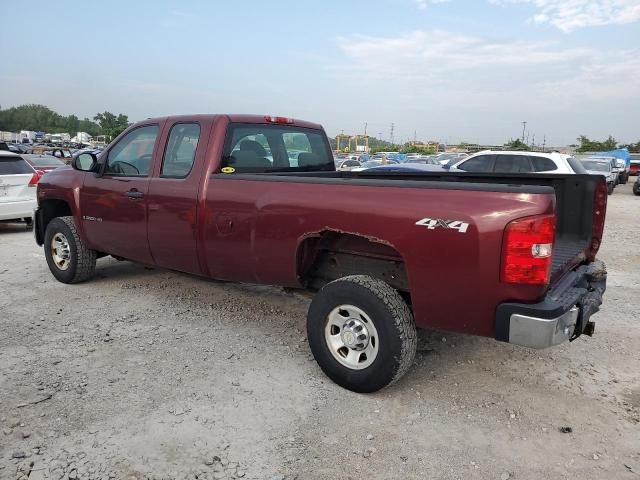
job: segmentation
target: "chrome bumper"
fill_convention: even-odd
[[[499,305],[496,312],[495,339],[502,341],[537,349],[550,347],[568,340],[571,341],[584,334],[590,336],[594,333],[595,325],[591,318],[600,308],[606,288],[607,271],[603,262],[596,260],[589,264],[580,266],[575,270],[567,273],[551,288],[540,302],[533,304],[514,303],[508,302]]]
[[[512,314],[510,318],[509,333],[509,343],[539,349],[545,348],[559,344],[570,339],[574,333],[580,311],[579,307],[575,306],[566,313],[556,318],[549,319],[539,318],[518,314]]]

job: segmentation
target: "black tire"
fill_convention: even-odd
[[[615,186],[612,184],[608,184],[607,191],[608,189],[608,195],[611,195],[613,193]]]
[[[634,185],[633,192],[636,196],[640,196],[640,187],[636,188]]]
[[[620,179],[620,184],[626,184],[628,181],[628,174],[621,174]]]
[[[70,216],[53,218],[47,225],[44,238],[44,249],[47,262],[51,272],[58,281],[69,284],[82,282],[89,279],[94,275],[96,262],[96,251],[86,248],[79,236],[73,218]],[[68,265],[63,269],[57,265],[53,257],[52,240],[57,233],[63,234],[68,242],[69,250],[68,261]]]
[[[398,292],[385,282],[368,276],[358,275],[344,277],[327,284],[316,294],[311,303],[307,319],[307,333],[310,347],[317,362],[325,374],[340,386],[358,393],[368,393],[377,391],[396,382],[407,372],[415,357],[417,341],[416,328],[412,314],[408,306]],[[377,354],[370,365],[362,369],[352,369],[339,362],[332,353],[325,337],[325,328],[329,320],[329,314],[342,305],[354,306],[366,313],[373,323],[379,339]]]

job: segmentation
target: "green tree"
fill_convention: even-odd
[[[0,130],[7,131],[17,132],[21,130],[42,131],[49,133],[68,133],[73,136],[79,131],[84,131],[94,136],[100,133],[100,126],[86,118],[80,121],[76,115],[63,116],[43,105],[33,104],[29,104],[9,108],[4,110],[0,110]]]
[[[529,147],[524,142],[519,139],[512,139],[504,145],[505,149],[515,151],[525,151],[529,150]]]
[[[621,145],[620,144],[620,148],[626,148],[630,151],[628,152],[636,153],[640,153],[640,139],[638,142]]]
[[[592,152],[605,151],[612,150],[617,148],[617,141],[610,134],[607,139],[603,141],[598,141],[592,140],[584,135],[580,135],[577,139],[579,143],[577,150],[579,152]]]
[[[107,135],[114,139],[117,136],[129,126],[128,116],[121,114],[117,116],[110,112],[106,111],[105,112],[96,114],[93,119],[99,124],[102,131],[102,134]]]

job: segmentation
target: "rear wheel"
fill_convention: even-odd
[[[51,272],[56,279],[63,283],[76,283],[84,281],[92,277],[95,271],[96,257],[96,251],[86,248],[78,234],[72,216],[53,218],[46,227],[44,242],[45,256]]]
[[[410,367],[415,356],[417,338],[413,317],[409,308],[398,292],[386,283],[368,276],[348,276],[325,285],[313,299],[308,313],[307,326],[309,343],[314,356],[324,373],[336,383],[352,391],[363,393],[373,392],[392,384],[402,377]]]

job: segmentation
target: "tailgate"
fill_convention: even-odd
[[[35,198],[36,189],[29,186],[33,174],[16,174],[12,175],[0,175],[0,203],[5,203],[22,201],[26,201]]]

